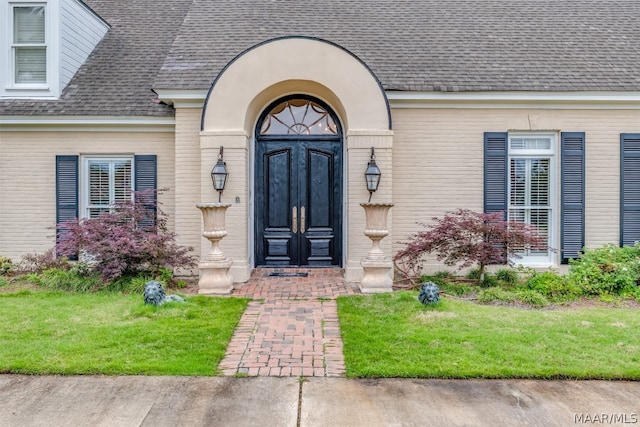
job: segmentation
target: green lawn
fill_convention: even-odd
[[[235,327],[247,304],[247,300],[236,298],[189,297],[185,303],[172,302],[159,307],[144,305],[142,295],[125,295],[112,293],[78,294],[44,291],[20,291],[0,294],[0,373],[49,374],[106,374],[110,375],[131,374],[154,375],[214,375]]]
[[[437,306],[426,307],[418,302],[415,293],[399,292],[390,294],[338,298],[338,305],[348,377],[496,378],[543,378],[640,379],[640,310],[616,308],[591,308],[548,310],[535,310],[479,305],[468,302],[445,299]]]

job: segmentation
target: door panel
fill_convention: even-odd
[[[342,147],[339,139],[307,141],[296,139],[289,140],[257,141],[256,157],[256,264],[267,266],[339,266],[341,259],[342,185],[341,181],[342,159]]]
[[[297,254],[297,242],[292,239],[294,235],[292,228],[293,221],[292,202],[292,192],[297,192],[297,176],[292,176],[295,171],[293,164],[293,149],[276,146],[267,150],[262,158],[262,162],[264,173],[263,191],[259,193],[257,208],[262,217],[262,229],[261,242],[258,246],[259,254],[264,260],[264,264],[275,265],[290,265],[299,262],[293,255]]]
[[[307,167],[305,181],[306,190],[304,203],[306,208],[305,217],[305,229],[302,242],[302,255],[306,260],[308,265],[330,265],[333,258],[335,239],[334,231],[336,219],[333,214],[336,209],[333,181],[336,180],[334,164],[337,158],[334,153],[325,149],[310,148],[306,149]]]

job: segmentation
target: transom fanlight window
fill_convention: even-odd
[[[260,131],[260,135],[337,135],[338,130],[335,122],[327,110],[320,105],[310,100],[302,99],[292,99],[283,102],[275,106],[264,118]]]

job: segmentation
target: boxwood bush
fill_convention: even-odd
[[[604,247],[595,249],[586,249],[577,260],[570,260],[570,266],[568,280],[581,291],[582,295],[595,296],[608,294],[629,295],[636,294],[640,275],[640,245],[619,247],[612,245],[605,245]]]
[[[525,282],[525,288],[531,290],[535,291],[554,301],[562,301],[574,299],[580,295],[581,291],[568,277],[559,275],[555,272],[548,271],[534,274]]]

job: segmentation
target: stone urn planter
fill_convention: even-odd
[[[361,203],[365,213],[366,224],[364,234],[372,240],[372,246],[368,255],[361,262],[363,269],[363,277],[360,284],[361,293],[379,293],[392,291],[393,277],[393,264],[391,260],[386,257],[380,246],[380,241],[389,234],[387,224],[388,212],[394,204],[382,203]]]
[[[225,256],[220,247],[220,242],[227,234],[225,227],[225,220],[226,210],[232,205],[227,203],[203,203],[195,205],[202,211],[204,226],[203,236],[211,242],[211,248],[208,253],[202,255],[201,261],[198,266],[200,271],[199,286],[199,294],[229,294],[233,287],[233,279],[229,272],[229,270],[232,264],[232,260]]]

